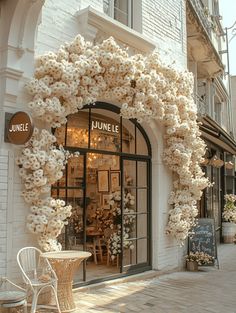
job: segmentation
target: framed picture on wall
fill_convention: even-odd
[[[88,171],[87,178],[87,182],[90,184],[96,184],[96,178],[97,180],[96,171],[95,169],[89,169]]]
[[[120,157],[118,156],[113,156],[112,159],[112,163],[111,170],[114,171],[119,171],[120,169]]]
[[[102,197],[102,205],[104,209],[110,209],[110,204],[109,203],[110,199],[109,194],[103,194]]]
[[[98,181],[98,192],[109,192],[109,171],[107,170],[99,170],[97,171]]]
[[[116,171],[110,173],[111,191],[116,191],[120,189],[120,172],[118,171],[114,172]]]

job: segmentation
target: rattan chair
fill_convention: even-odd
[[[17,261],[21,271],[24,282],[27,287],[27,294],[32,293],[31,313],[35,313],[37,307],[48,308],[53,309],[57,309],[59,313],[61,313],[57,296],[57,277],[48,260],[41,257],[42,252],[38,249],[34,247],[25,247],[20,250],[17,255]],[[49,287],[51,288],[55,296],[56,306],[42,305],[37,305],[39,295],[44,289]]]
[[[103,261],[103,259],[102,248],[100,244],[100,238],[96,236],[95,235],[92,239],[92,241],[87,241],[86,244],[86,251],[91,252],[94,258],[94,263],[97,264],[98,264],[98,259],[97,257],[98,255],[102,263]]]

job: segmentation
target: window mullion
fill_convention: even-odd
[[[109,7],[109,16],[113,18],[114,18],[114,8],[115,10],[114,5],[114,0],[110,0]]]
[[[133,22],[133,0],[128,0],[128,10],[127,14],[128,22],[128,27],[133,28],[133,24],[132,26]]]

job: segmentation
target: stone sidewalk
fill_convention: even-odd
[[[183,271],[160,275],[152,278],[144,278],[134,281],[108,285],[99,289],[91,288],[87,291],[75,291],[74,296],[78,309],[75,313],[93,313],[97,312],[110,313],[131,313],[135,312],[154,313],[201,313],[205,312],[214,313],[236,313],[236,245],[230,244],[226,244],[218,246],[218,254],[220,269],[213,267],[200,267],[199,272],[191,272]]]

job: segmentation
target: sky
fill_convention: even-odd
[[[231,27],[236,21],[236,0],[219,0],[220,10],[220,15],[222,15],[223,19],[222,18],[223,27]],[[229,40],[233,37],[232,30],[235,29],[234,34],[236,34],[236,22],[234,26],[231,30],[229,30],[228,29],[229,47],[229,53],[230,73],[232,75],[236,75],[236,35],[231,41]]]

